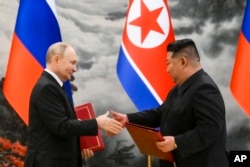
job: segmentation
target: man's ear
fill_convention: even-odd
[[[57,65],[59,61],[60,60],[60,56],[58,55],[54,55],[54,61]]]
[[[183,56],[182,58],[181,56],[181,63],[183,66],[187,66],[188,62],[187,57]]]

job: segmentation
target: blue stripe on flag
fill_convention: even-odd
[[[246,5],[244,17],[243,19],[242,30],[243,33],[248,42],[250,43],[250,1],[248,0],[247,0]]]
[[[44,68],[45,66],[45,58],[46,52],[48,48],[51,44],[56,42],[61,41],[61,36],[59,26],[57,20],[49,6],[45,0],[21,0],[19,9],[21,14],[18,15],[16,25],[15,31],[17,35],[22,42],[31,53]]]
[[[130,98],[136,106],[138,110],[142,110],[149,109],[155,107],[159,105],[157,101],[144,83],[133,68],[126,57],[122,47],[121,46],[117,65],[117,73],[121,83],[126,92]],[[126,72],[125,70],[121,69],[126,69]]]
[[[15,32],[19,38],[25,46],[34,57],[40,64],[44,69],[46,65],[46,53],[49,46],[54,43],[62,41],[61,37],[60,28],[57,19],[52,11],[50,7],[45,0],[20,0],[19,13],[16,23]],[[65,85],[68,96],[71,102],[73,103],[72,93],[70,83],[68,80]]]

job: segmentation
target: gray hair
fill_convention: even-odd
[[[59,56],[63,57],[67,49],[68,48],[71,46],[63,42],[57,42],[51,45],[50,46],[47,51],[46,56],[46,63],[49,63],[50,62],[52,57],[55,55],[59,55]]]

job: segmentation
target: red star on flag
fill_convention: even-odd
[[[151,29],[152,30],[158,32],[162,34],[164,34],[164,32],[161,27],[157,21],[157,19],[159,16],[163,8],[163,7],[158,8],[152,11],[150,11],[144,3],[145,2],[141,1],[141,16],[140,16],[134,20],[129,23],[132,25],[141,27],[141,42],[142,44],[144,40],[147,36]]]

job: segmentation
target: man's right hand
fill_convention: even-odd
[[[116,135],[120,133],[122,129],[122,124],[118,121],[109,117],[107,116],[109,116],[109,112],[107,111],[106,113],[97,117],[96,119],[98,126],[99,129],[104,130],[107,134],[112,135],[110,136]]]

